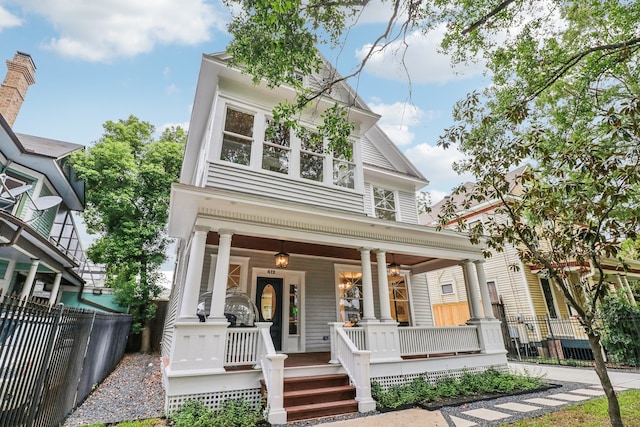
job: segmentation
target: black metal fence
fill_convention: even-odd
[[[578,319],[574,318],[559,318],[518,316],[502,318],[502,332],[509,359],[515,360],[576,366],[593,366],[594,360],[593,353],[589,344],[588,337]],[[615,336],[607,341],[607,334],[602,327],[602,322],[597,322],[602,342],[605,346],[603,353],[605,359],[610,367],[638,367],[640,359],[640,320],[633,318],[621,320]],[[624,348],[625,357],[621,357],[620,348]]]
[[[99,383],[112,371],[123,356],[131,323],[130,315],[100,313],[57,306],[53,307],[33,300],[22,301],[16,296],[0,296],[0,427],[19,426],[46,427],[60,425],[68,413],[86,398],[94,385]]]

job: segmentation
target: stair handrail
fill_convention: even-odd
[[[267,413],[266,419],[272,424],[287,424],[287,415],[284,406],[284,361],[288,356],[285,354],[278,354],[275,349],[270,332],[271,322],[256,322],[256,326],[259,330],[260,334],[258,356],[259,365],[254,366],[261,369],[267,393],[266,409]]]
[[[343,368],[349,377],[351,382],[356,388],[356,399],[358,402],[359,412],[367,412],[375,410],[376,406],[371,394],[370,358],[371,351],[358,349],[343,329],[344,325],[340,322],[332,322],[330,325],[332,342],[331,343],[331,359],[330,363],[339,363]]]

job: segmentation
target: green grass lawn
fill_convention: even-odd
[[[589,401],[538,417],[512,423],[504,424],[504,426],[515,427],[598,427],[610,426],[607,410],[607,403],[606,398],[601,397]],[[640,426],[640,390],[630,390],[618,394],[623,421],[626,426]]]

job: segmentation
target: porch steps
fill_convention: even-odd
[[[284,379],[284,406],[287,413],[287,422],[296,421],[349,413],[358,412],[358,403],[355,399],[356,392],[355,387],[351,385],[348,377],[345,373],[324,375],[293,377]]]

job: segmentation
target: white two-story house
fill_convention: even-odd
[[[266,390],[269,422],[275,423],[351,411],[367,412],[376,408],[369,389],[372,380],[386,387],[422,376],[429,378],[507,364],[499,324],[480,303],[487,291],[481,248],[471,245],[466,235],[419,225],[415,193],[429,183],[376,124],[378,118],[346,84],[337,85],[319,104],[299,117],[301,125],[312,131],[318,126],[322,111],[338,102],[351,107],[353,158],[344,159],[281,128],[272,139],[265,135],[273,106],[285,99],[294,100],[293,88],[254,86],[250,77],[229,66],[227,54],[203,55],[180,182],[172,187],[169,232],[178,242],[176,271],[163,342],[163,370],[167,412],[173,411],[188,399],[199,399],[215,408],[223,400],[242,397],[258,404]],[[430,271],[453,265],[462,265],[468,285],[471,319],[464,326],[435,328],[425,274]],[[321,81],[322,75],[303,76],[305,84],[312,86]],[[199,303],[206,310],[201,322],[196,314]],[[328,383],[339,376],[345,378],[341,386]],[[315,390],[301,390],[301,384],[311,384]]]

